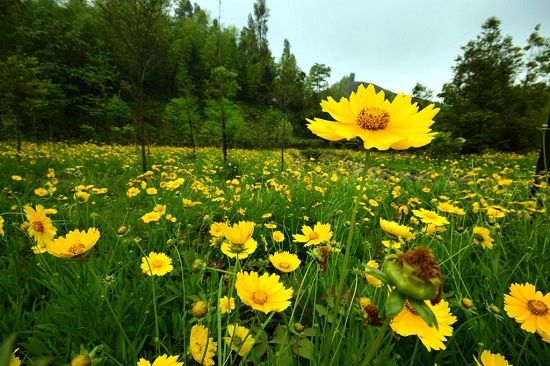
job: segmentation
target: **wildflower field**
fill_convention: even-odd
[[[286,151],[286,168],[280,172],[280,151],[230,150],[228,165],[222,166],[219,149],[199,148],[196,158],[187,148],[150,147],[151,170],[141,175],[137,147],[55,143],[25,144],[19,164],[14,143],[0,144],[0,302],[0,333],[4,342],[3,360],[25,364],[84,365],[275,364],[476,365],[545,365],[550,357],[550,313],[549,239],[544,185],[530,198],[536,155],[496,154],[439,160],[410,152]],[[432,303],[415,301],[415,291],[429,291],[410,276],[439,271],[436,282],[441,299]],[[407,299],[394,309],[400,281],[410,282],[403,290]],[[15,334],[14,357],[9,349],[10,334]]]

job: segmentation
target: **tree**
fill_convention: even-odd
[[[146,95],[144,86],[147,75],[159,62],[159,48],[163,34],[162,26],[166,15],[166,11],[169,0],[135,0],[131,1],[121,0],[95,0],[95,4],[101,15],[112,31],[115,38],[118,42],[123,55],[128,64],[127,76],[129,80],[129,90],[136,103],[135,112],[135,118],[141,147],[142,167],[144,173],[147,169],[145,145],[146,145],[145,106]]]
[[[234,105],[229,100],[234,97],[239,89],[239,86],[236,80],[237,74],[229,70],[222,66],[220,66],[212,69],[207,89],[207,93],[214,102],[216,102],[218,116],[222,131],[222,147],[224,162],[225,164],[227,160],[227,136],[226,123],[227,121],[226,110],[231,108]]]
[[[308,76],[308,85],[316,97],[323,91],[328,88],[328,83],[327,79],[331,76],[331,68],[323,64],[318,63],[314,63],[314,65],[310,69]]]
[[[279,105],[283,112],[283,117],[279,123],[281,150],[281,171],[284,170],[284,160],[285,138],[288,121],[288,106],[291,101],[299,98],[301,88],[299,82],[300,70],[297,64],[295,56],[290,51],[290,42],[285,38],[283,51],[277,70],[277,77],[274,84],[276,98]]]
[[[412,94],[414,98],[415,98],[426,100],[431,100],[433,97],[433,90],[429,89],[424,85],[419,82],[418,81],[414,87],[413,86]]]
[[[28,118],[32,119],[40,108],[47,105],[46,96],[51,86],[50,80],[42,79],[39,74],[38,62],[36,58],[15,55],[9,57],[5,60],[0,62],[0,111],[5,120],[9,120],[13,121],[13,128],[16,136],[17,144],[17,151],[18,161],[21,157],[21,148],[22,128],[26,119]]]
[[[516,137],[520,134],[518,130],[520,128],[516,113],[513,108],[515,95],[514,90],[514,82],[521,66],[521,50],[512,44],[512,37],[503,35],[500,28],[500,22],[497,18],[491,17],[482,26],[482,32],[475,40],[468,42],[466,46],[462,46],[463,54],[456,58],[456,64],[453,68],[454,76],[452,82],[444,84],[443,91],[440,95],[449,107],[446,114],[449,124],[453,129],[454,134],[466,138],[465,148],[471,151],[480,151],[484,148],[489,147],[515,150],[519,147]]]

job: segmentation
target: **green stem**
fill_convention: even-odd
[[[385,337],[389,324],[391,320],[390,318],[387,318],[384,322],[374,342],[372,343],[362,364],[364,366],[368,366],[371,362],[376,352],[379,349],[383,339]]]
[[[160,345],[159,326],[157,308],[156,289],[156,285],[155,276],[153,275],[151,276],[152,282],[153,306],[154,310],[155,330],[155,337],[154,339],[155,347],[157,355],[160,354]]]
[[[328,341],[332,344],[333,338],[336,333],[340,323],[337,320],[339,311],[339,307],[342,296],[342,290],[344,286],[346,276],[349,272],[348,267],[351,253],[351,246],[355,229],[357,214],[359,206],[366,180],[367,168],[367,160],[365,155],[365,161],[361,176],[362,178],[359,191],[356,196],[352,212],[348,236],[344,255],[344,259],[340,269],[340,276],[334,297],[334,309],[333,307],[334,320],[329,333]],[[328,358],[331,347],[327,347],[324,355],[325,360]],[[353,187],[355,190],[355,183]]]
[[[520,365],[521,363],[521,358],[526,347],[527,342],[531,334],[532,333],[526,333],[526,335],[522,346],[520,350],[519,354],[515,363],[516,365]]]
[[[414,362],[418,351],[419,339],[417,338],[416,340],[414,349],[413,354],[410,361],[410,366],[414,366]]]

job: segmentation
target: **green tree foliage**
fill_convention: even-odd
[[[316,63],[310,68],[307,80],[308,86],[314,95],[318,96],[324,91],[328,88],[328,79],[331,75],[331,68],[324,64]]]
[[[477,152],[487,148],[515,151],[534,147],[537,132],[534,127],[537,123],[526,112],[529,107],[533,89],[530,84],[535,83],[544,68],[537,65],[544,65],[537,62],[527,67],[525,80],[522,87],[518,81],[524,69],[522,49],[513,44],[511,37],[502,34],[499,20],[492,17],[483,24],[481,34],[462,48],[463,54],[457,57],[452,81],[444,85],[441,95],[446,106],[444,116],[447,128],[456,136],[460,136],[466,139],[465,146],[466,151]],[[535,36],[531,36],[533,40],[528,47],[533,47],[533,52],[538,54],[539,50],[536,45],[545,44]],[[542,83],[538,85],[543,95],[547,95],[548,83]],[[541,102],[547,106],[539,109],[547,110],[548,102]],[[545,121],[540,121],[539,125]]]
[[[17,143],[18,155],[21,151],[21,142],[22,134],[25,129],[29,129],[28,121],[33,121],[34,116],[47,105],[46,94],[55,92],[49,80],[41,78],[39,73],[38,62],[35,58],[15,55],[9,57],[5,60],[0,62],[0,111],[4,124],[11,122],[9,127],[11,127],[17,139]]]

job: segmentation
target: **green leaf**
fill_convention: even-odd
[[[430,326],[435,325],[436,328],[438,328],[437,320],[434,313],[433,312],[429,306],[423,301],[408,299],[409,302],[411,306],[421,317]]]
[[[309,360],[313,360],[313,356],[314,344],[308,339],[304,337],[299,340],[295,345],[297,345],[296,351],[294,352],[300,356]]]
[[[403,308],[405,304],[405,298],[402,293],[397,290],[393,290],[389,295],[387,300],[386,307],[386,317],[392,318],[398,314]]]
[[[13,347],[15,340],[15,334],[12,334],[4,341],[0,347],[0,365],[10,365],[11,363],[11,359]]]
[[[374,268],[367,265],[365,265],[365,267],[369,273],[369,275],[376,277],[386,283],[390,282],[389,281],[388,276],[383,272],[379,270]]]

